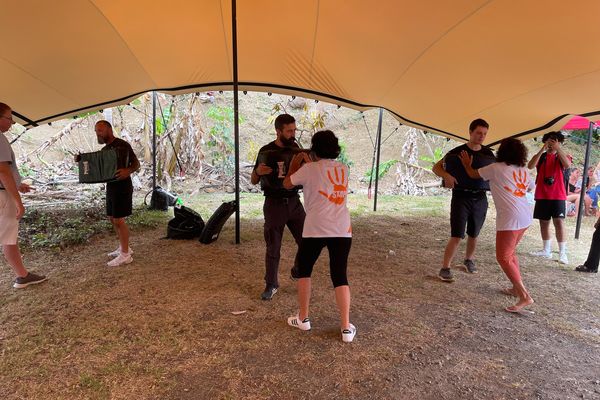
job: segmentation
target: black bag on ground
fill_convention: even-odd
[[[154,210],[167,211],[169,206],[174,206],[177,201],[177,197],[159,186],[157,186],[152,192],[150,203],[150,209]]]
[[[167,238],[172,239],[194,239],[200,236],[205,226],[205,224],[200,214],[189,208],[184,206],[174,208],[174,218],[168,222],[167,233]]]
[[[117,152],[113,149],[107,149],[94,152],[80,154],[80,156],[78,163],[79,173],[79,183],[102,183],[115,180],[115,174],[117,170]]]
[[[200,237],[200,242],[206,244],[212,243],[217,240],[221,230],[224,224],[235,211],[236,209],[236,201],[230,201],[222,204],[214,213],[210,218],[206,224],[204,228]]]

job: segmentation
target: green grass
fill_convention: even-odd
[[[95,205],[84,207],[70,205],[62,208],[45,208],[29,210],[25,215],[20,233],[20,242],[22,247],[34,249],[44,248],[59,249],[73,245],[85,243],[96,234],[112,231],[112,227],[106,216],[103,206]],[[146,206],[139,205],[134,208],[133,215],[127,219],[130,228],[137,229],[155,228],[167,222],[169,214],[158,211],[149,211]]]
[[[28,211],[24,218],[21,233],[21,246],[25,249],[62,249],[72,245],[85,243],[96,234],[112,232],[112,227],[105,215],[104,206],[98,204],[84,207],[71,205],[60,208],[35,209]],[[353,218],[363,215],[392,215],[408,217],[415,216],[439,216],[448,214],[446,196],[431,196],[427,197],[382,195],[378,197],[378,212],[373,212],[373,200],[362,194],[349,194],[348,199],[348,206]],[[235,194],[219,193],[180,196],[185,205],[200,213],[204,220],[208,220],[221,203],[233,200]],[[165,225],[173,214],[172,209],[167,212],[148,210],[147,206],[140,204],[134,207],[133,215],[126,220],[132,230],[151,229]],[[241,201],[241,219],[263,219],[262,209],[264,200],[263,194],[253,193],[242,193],[240,197]]]
[[[443,215],[447,214],[446,206],[447,200],[446,196],[413,196],[379,195],[378,200],[377,214],[408,216]],[[200,213],[206,221],[222,202],[234,200],[234,194],[200,194],[192,197],[185,195],[181,197],[185,205]],[[259,219],[263,217],[262,210],[264,199],[263,194],[253,193],[241,193],[240,198],[241,207],[240,212],[241,218],[250,219]],[[368,199],[366,194],[349,194],[348,199],[348,207],[353,217],[373,213],[373,199]]]

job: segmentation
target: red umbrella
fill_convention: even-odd
[[[576,130],[585,129],[589,128],[590,120],[587,118],[579,116],[575,116],[569,120],[561,129],[562,130]],[[597,124],[600,120],[596,120],[595,123]]]

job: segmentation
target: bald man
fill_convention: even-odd
[[[106,264],[112,267],[131,263],[133,252],[129,245],[129,229],[126,222],[126,218],[132,214],[132,203],[133,187],[131,178],[131,174],[139,169],[140,164],[130,144],[123,140],[114,136],[112,126],[106,119],[96,122],[95,131],[97,138],[99,144],[105,144],[102,150],[107,150],[114,149],[117,154],[117,170],[115,175],[116,181],[107,182],[106,187],[106,213],[114,228],[119,240],[119,247],[108,255],[115,258]]]

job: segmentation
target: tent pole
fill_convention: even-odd
[[[234,140],[235,162],[235,201],[236,205],[235,214],[235,243],[240,245],[240,203],[239,168],[240,164],[239,155],[239,139],[238,92],[238,69],[237,46],[237,32],[236,9],[236,0],[232,0],[232,44],[233,76],[234,106]]]
[[[378,128],[376,141],[377,151],[375,171],[375,182],[374,205],[374,211],[377,211],[378,189],[379,169],[380,159],[381,141],[382,121],[383,113],[383,109],[380,107],[379,112]]]
[[[152,102],[153,108],[152,117],[153,115],[152,124],[152,186],[153,194],[156,187],[156,153],[157,149],[156,142],[156,106],[157,96],[155,90],[152,93]]]
[[[584,207],[584,200],[587,187],[586,183],[588,176],[587,172],[589,163],[590,152],[593,133],[593,122],[590,122],[588,132],[588,136],[587,140],[586,149],[582,179],[582,185],[580,193],[580,197],[578,213],[577,217],[575,235],[575,239],[579,239],[580,228],[581,224],[582,215]]]

